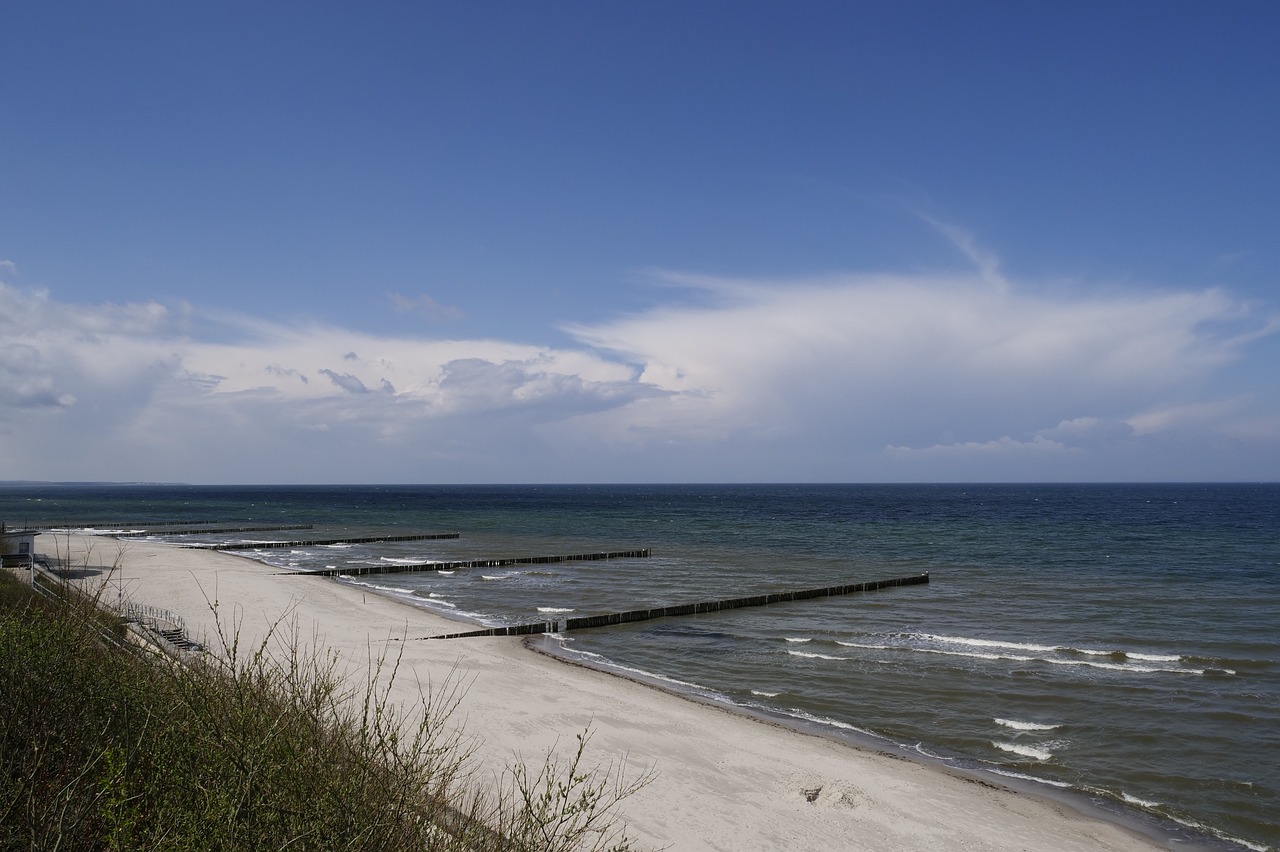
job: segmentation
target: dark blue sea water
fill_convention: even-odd
[[[931,573],[930,585],[570,633],[550,640],[562,654],[752,711],[822,726],[834,734],[869,736],[957,765],[1084,796],[1112,812],[1179,828],[1191,849],[1208,837],[1223,848],[1280,849],[1280,485],[1160,485],[296,487],[52,486],[0,488],[0,515],[8,524],[73,525],[185,519],[239,524],[314,523],[308,533],[258,533],[222,538],[263,540],[458,531],[460,539],[260,551],[249,555],[278,566],[306,568],[653,548],[649,559],[365,576],[353,581],[466,620],[505,624]]]

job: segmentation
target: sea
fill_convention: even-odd
[[[11,484],[0,487],[0,517],[10,528],[31,525],[114,534],[145,529],[153,541],[246,543],[456,532],[452,539],[251,549],[239,554],[288,570],[565,555],[649,548],[650,557],[360,575],[338,579],[474,625],[499,626],[928,574],[929,584],[554,634],[530,641],[545,651],[749,714],[961,770],[997,782],[1070,801],[1083,809],[1146,831],[1173,849],[1280,850],[1280,484],[304,486],[55,485]],[[152,525],[159,521],[216,521],[221,527],[313,524],[312,530],[193,535]],[[37,547],[51,550],[55,533]]]

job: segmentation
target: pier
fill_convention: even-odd
[[[668,617],[688,615],[827,597],[846,595],[894,587],[924,584],[929,583],[929,573],[907,577],[796,591],[767,594],[726,600],[695,603],[557,620],[423,637],[429,639],[448,639],[490,636],[528,635],[566,632],[571,630],[601,627]]]
[[[204,544],[183,545],[190,549],[204,549],[225,551],[304,547],[340,544],[355,544],[450,539],[460,538],[459,532],[405,535],[361,537],[348,537],[328,539],[248,543]],[[287,528],[282,527],[276,529],[311,529],[310,524],[301,527]],[[300,573],[324,573],[322,572],[296,572]]]
[[[337,568],[283,572],[287,575],[312,576],[357,576],[370,574],[405,573],[431,571],[449,571],[461,569],[510,567],[516,565],[550,564],[579,561],[598,561],[623,558],[645,558],[651,556],[651,549],[616,551],[557,556],[541,556],[420,563],[400,565],[393,564],[370,566],[352,566]]]

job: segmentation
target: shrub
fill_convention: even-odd
[[[221,652],[181,663],[115,646],[103,640],[104,615],[90,602],[42,600],[4,574],[0,579],[0,719],[0,848],[79,850],[531,850],[630,849],[630,843],[614,823],[614,807],[650,777],[629,784],[609,771],[583,769],[588,733],[579,735],[577,754],[563,765],[551,756],[537,772],[517,763],[494,790],[477,785],[469,773],[467,739],[448,719],[463,695],[455,677],[429,692],[411,712],[395,707],[388,698],[399,660],[373,659],[362,690],[353,688],[338,668],[338,657],[305,649],[295,633],[276,632],[256,648],[242,649],[234,629],[224,637]]]

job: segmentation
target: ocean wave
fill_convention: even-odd
[[[1031,746],[1014,743],[1008,743],[997,741],[992,741],[992,745],[1001,750],[1037,760],[1042,761],[1047,761],[1051,759],[1052,755],[1049,751]]]
[[[715,697],[725,701],[729,700],[715,691],[696,683],[682,680],[642,669],[623,665],[607,658],[603,658],[605,667],[637,676],[694,690],[703,695],[710,697]],[[576,652],[585,654],[587,652]]]
[[[772,692],[752,689],[751,694],[761,697],[770,698],[776,697],[781,693],[777,692]]]
[[[498,581],[506,579],[511,575],[481,575],[481,579],[485,581]]]
[[[841,730],[850,731],[882,741],[891,742],[888,738],[846,722],[825,717],[821,717],[796,708],[790,708],[784,713],[794,718]]]
[[[537,611],[543,613],[563,613],[574,612],[575,610],[571,608],[549,607],[537,607]]]
[[[347,584],[357,586],[364,587],[378,592],[402,595],[410,595],[414,594],[414,589],[406,587],[389,586],[368,581],[355,579],[343,579]]]
[[[784,641],[791,643],[808,643],[812,641],[812,638],[785,637]]]
[[[1233,836],[1222,831],[1195,821],[1181,818],[1170,814],[1169,818],[1179,824],[1197,831],[1208,833],[1222,840],[1240,845],[1256,852],[1272,852],[1272,847],[1262,845]]]
[[[1122,791],[1120,793],[1122,800],[1129,804],[1135,805],[1146,808],[1152,808],[1159,807],[1160,803],[1146,800],[1133,796],[1126,792]]]
[[[1022,643],[961,637],[956,637],[925,633],[913,635],[926,640],[951,644],[964,645],[987,648],[1000,648],[1014,650],[1040,652],[1052,652],[1058,650],[1058,646],[1029,643]]]
[[[1054,730],[1062,726],[1059,725],[1053,725],[998,718],[993,719],[998,724],[1015,730],[1024,731],[1045,731]]]
[[[789,650],[786,652],[790,655],[805,658],[809,658],[836,661],[849,659],[848,657],[834,656],[815,653],[811,653],[798,651]]]
[[[1151,654],[1127,651],[1110,651],[1091,649],[1059,648],[1060,651],[1076,653],[1093,656],[1106,656],[1127,659],[1139,660],[1149,662],[1178,662],[1184,659],[1181,655],[1157,654]]]
[[[1065,782],[1032,776],[993,766],[987,766],[983,769],[994,774],[1011,778],[1043,784],[1062,789],[1074,789],[1074,785]]]
[[[1124,652],[1088,651],[1061,646],[942,636],[934,634],[907,634],[912,638],[928,640],[957,647],[926,647],[918,645],[857,642],[837,640],[839,646],[872,650],[922,653],[993,661],[1002,660],[1026,663],[1037,662],[1053,665],[1085,667],[1139,674],[1161,673],[1202,676],[1208,674],[1232,676],[1237,671],[1227,668],[1202,668],[1147,665],[1141,663],[1181,661],[1187,659],[1183,656],[1130,654]],[[1085,658],[1074,658],[1066,654],[1079,654]],[[1141,661],[1131,663],[1128,658]],[[976,650],[959,650],[970,647]]]
[[[917,634],[923,639],[950,644],[992,648],[1004,648],[1009,650],[1042,653],[1076,654],[1084,656],[1109,657],[1116,661],[1135,660],[1146,662],[1179,662],[1185,660],[1182,654],[1159,654],[1124,650],[1120,649],[1111,650],[1090,648],[1079,648],[1067,645],[1050,645],[1035,643],[1025,643],[963,637],[927,634]]]

